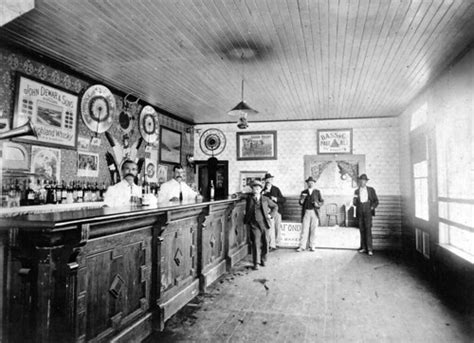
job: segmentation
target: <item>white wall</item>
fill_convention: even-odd
[[[268,123],[253,123],[250,117],[248,130],[241,130],[237,128],[236,123],[227,124],[195,125],[195,142],[194,155],[196,160],[204,160],[210,157],[202,153],[199,144],[200,135],[208,128],[218,128],[225,133],[227,140],[226,147],[222,154],[216,157],[220,160],[229,160],[229,192],[235,192],[239,190],[239,171],[268,171],[275,175],[275,183],[282,191],[284,195],[296,195],[304,188],[306,175],[304,175],[304,155],[317,155],[317,130],[331,128],[353,128],[353,154],[366,154],[366,172],[371,180],[369,184],[376,188],[377,192],[384,195],[400,195],[399,178],[399,118],[308,121],[295,121]],[[262,131],[260,130],[277,130],[277,160],[251,161],[236,161],[236,132]]]

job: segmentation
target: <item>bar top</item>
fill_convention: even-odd
[[[19,227],[23,229],[28,229],[50,231],[56,231],[67,228],[68,226],[75,225],[107,219],[118,219],[133,216],[155,215],[161,212],[199,207],[203,207],[215,204],[221,204],[233,202],[240,200],[239,197],[228,196],[220,199],[198,201],[168,202],[163,202],[153,206],[137,206],[115,207],[88,208],[76,210],[66,210],[44,213],[27,214],[18,216],[0,219],[0,230],[10,229],[12,227]]]

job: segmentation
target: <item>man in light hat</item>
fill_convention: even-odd
[[[319,190],[315,188],[316,182],[311,175],[306,181],[308,188],[301,192],[299,203],[302,207],[302,228],[299,247],[297,249],[298,252],[304,251],[307,246],[309,235],[309,245],[310,251],[315,251],[315,243],[316,229],[319,223],[319,208],[323,205],[324,201]]]
[[[244,223],[248,225],[251,245],[253,267],[254,271],[258,269],[258,263],[265,267],[268,250],[268,230],[270,227],[272,218],[274,217],[278,209],[278,205],[273,202],[270,198],[261,195],[263,187],[261,181],[254,181],[251,184],[252,192],[246,199],[246,210],[244,219]]]
[[[263,195],[270,198],[274,202],[278,205],[278,211],[275,215],[269,230],[270,241],[269,243],[270,251],[277,249],[277,245],[279,244],[281,238],[281,234],[280,229],[282,217],[281,213],[282,211],[282,206],[286,200],[277,186],[273,185],[274,176],[270,173],[266,173],[264,178],[265,182],[264,190],[262,192]]]
[[[366,186],[369,179],[366,174],[361,174],[358,179],[359,183],[359,188],[356,189],[354,194],[353,203],[356,209],[356,218],[357,216],[360,232],[360,247],[359,252],[363,253],[367,252],[371,256],[373,255],[372,238],[372,216],[375,216],[375,208],[378,206],[379,202],[374,188]]]

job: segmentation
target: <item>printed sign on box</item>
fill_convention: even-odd
[[[280,227],[281,237],[279,247],[286,247],[291,248],[299,246],[300,237],[302,224],[300,223],[291,223],[283,222]]]

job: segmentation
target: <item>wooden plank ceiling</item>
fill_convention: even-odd
[[[261,113],[251,116],[250,121],[320,119],[394,116],[399,114],[422,88],[448,66],[474,39],[474,1],[384,0],[199,0],[109,0],[36,0],[36,8],[0,29],[1,39],[23,46],[59,61],[103,83],[132,94],[151,104],[164,109],[194,123],[226,122],[236,120],[225,113],[240,101],[241,77],[245,77],[245,101]]]

